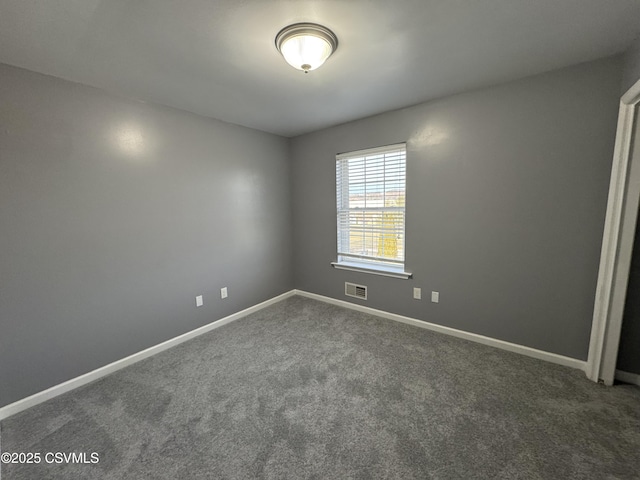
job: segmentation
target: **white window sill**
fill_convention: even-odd
[[[408,279],[412,277],[412,273],[406,272],[401,268],[396,268],[388,266],[375,265],[353,262],[332,262],[331,265],[337,269],[353,271],[402,279]]]

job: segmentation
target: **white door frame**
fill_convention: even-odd
[[[640,80],[621,97],[604,231],[594,309],[592,327],[586,371],[588,378],[596,382],[601,380],[607,385],[613,385],[624,307],[640,197],[640,161],[632,162],[631,144],[635,125],[634,121],[640,101]]]

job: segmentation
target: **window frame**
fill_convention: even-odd
[[[405,271],[406,253],[405,249],[406,243],[406,177],[407,155],[406,142],[360,150],[347,152],[336,155],[336,221],[337,232],[336,239],[336,253],[337,259],[330,264],[337,269],[354,271],[379,275],[395,278],[407,279],[412,277],[412,273]],[[340,253],[341,235],[349,235],[349,230],[341,227],[341,214],[344,215],[345,208],[341,209],[341,204],[344,205],[345,199],[339,197],[348,194],[349,181],[347,177],[345,185],[345,170],[349,161],[364,157],[383,154],[388,154],[401,151],[404,153],[404,176],[403,180],[404,204],[400,207],[361,207],[363,212],[382,211],[386,212],[391,210],[401,212],[403,217],[402,228],[402,260],[398,261],[387,257],[373,257],[369,255],[358,256],[356,253]]]

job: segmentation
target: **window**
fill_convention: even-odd
[[[341,154],[336,156],[337,214],[337,262],[331,263],[335,268],[363,271],[401,278],[409,278],[411,274],[404,272],[405,246],[406,145],[397,144],[389,146]]]

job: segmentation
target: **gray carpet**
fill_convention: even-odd
[[[2,450],[12,452],[97,452],[98,464],[4,465],[2,479],[246,479],[261,478],[372,479],[376,478],[427,479],[589,479],[640,478],[640,388],[622,385],[610,389],[588,381],[582,372],[295,296],[86,386],[2,421]]]

